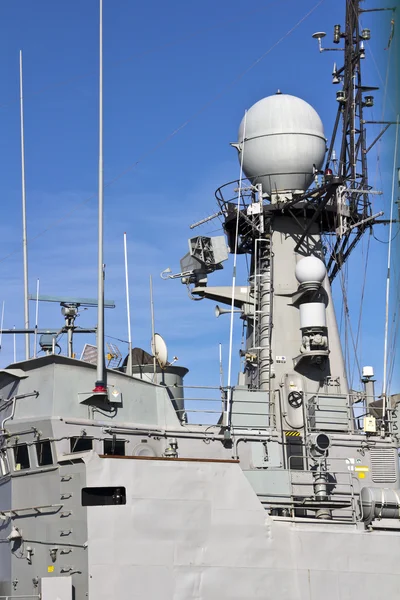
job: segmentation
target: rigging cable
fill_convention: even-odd
[[[393,317],[390,348],[388,352],[388,377],[387,392],[389,392],[394,371],[396,352],[396,345],[398,330],[398,326],[399,312],[395,310]],[[380,79],[384,85],[382,111],[381,118],[382,122],[385,118],[387,94],[389,83],[389,75],[392,50],[392,46],[396,46],[393,50],[396,62],[398,51],[398,36],[394,36],[395,44],[388,44],[388,56],[386,73],[384,82],[371,50],[371,56]],[[383,177],[380,158],[382,145],[382,137],[377,144],[376,161],[375,188],[379,174],[380,188],[383,189]],[[382,240],[377,237],[374,230],[372,235],[376,241],[382,244],[390,244],[399,236],[400,228],[398,228],[397,232],[387,240]],[[394,280],[395,285],[395,289],[399,289],[399,278],[395,269],[396,263],[391,272],[391,276]],[[395,65],[394,74],[395,72],[395,86],[397,98],[396,106],[398,103],[398,70]],[[389,96],[390,106],[395,114],[395,110]],[[399,293],[395,301],[398,305],[400,298]],[[394,14],[391,23],[392,28],[391,33],[393,30],[393,26]]]
[[[384,106],[386,103],[386,93],[388,81],[389,66],[392,44],[391,44],[384,50],[387,50],[389,55],[386,74],[384,79],[378,65],[371,47],[372,46],[368,45],[368,53],[371,57],[373,63],[381,83],[384,89],[383,104]],[[394,113],[397,111],[392,103],[391,98],[389,98],[389,102]],[[395,11],[393,11],[393,22],[394,18]],[[363,27],[361,19],[360,20],[360,24]]]
[[[362,285],[360,301],[360,306],[358,323],[357,328],[355,348],[356,352],[358,351],[358,346],[360,338],[362,321],[363,307],[365,292],[366,283],[368,268],[369,251],[370,247],[371,233],[368,238],[367,247],[365,257],[365,261],[363,281]],[[353,368],[351,376],[350,383],[351,389],[353,386],[354,375],[355,367],[355,363],[353,363]],[[360,352],[361,355],[361,349]]]
[[[385,326],[384,343],[384,353],[383,376],[383,387],[382,391],[383,403],[383,418],[385,417],[386,411],[387,375],[387,370],[388,334],[389,312],[390,277],[391,255],[392,244],[391,240],[392,234],[392,229],[393,213],[395,190],[396,168],[397,158],[399,127],[399,114],[396,120],[396,132],[394,154],[393,164],[392,185],[390,212],[389,235],[388,255],[387,264],[386,296]]]
[[[388,394],[390,391],[391,385],[394,372],[395,361],[396,357],[396,346],[400,323],[399,315],[400,297],[400,291],[398,291],[397,299],[397,309],[394,314],[393,323],[393,331],[391,348],[390,357],[390,363],[388,371]]]
[[[357,362],[358,370],[361,378],[360,366],[357,359],[357,353],[361,328],[362,313],[368,265],[368,258],[371,235],[368,239],[368,243],[365,262],[363,283],[361,292],[359,316],[357,328],[356,340],[354,340],[351,323],[344,278],[342,277],[341,285],[343,294],[340,329],[342,328],[343,313],[345,316],[345,338],[344,342],[345,346],[345,363],[348,362],[348,369],[350,366],[350,358],[348,354],[348,348],[347,327],[349,327],[353,345],[355,359],[351,375],[350,384],[352,388],[354,377],[354,371]],[[386,68],[385,81],[383,78],[376,61],[371,47],[369,45],[368,49],[379,78],[384,87],[382,113],[381,121],[383,120],[385,111],[390,68],[390,49]],[[380,166],[380,158],[381,144],[382,140],[380,138],[376,153],[377,157],[377,161],[375,177],[375,185],[380,172],[382,182],[382,176]],[[374,234],[371,227],[371,232],[374,238],[377,239]],[[393,32],[393,20],[392,18],[391,25]],[[391,44],[387,45],[389,50]],[[394,107],[389,99],[392,108]],[[347,272],[346,280],[348,275]]]
[[[223,96],[233,87],[241,81],[245,75],[255,67],[302,24],[325,0],[319,0],[307,13],[266,51],[229,83],[224,86],[217,94],[174,130],[149,150],[141,155],[137,160],[121,171],[113,178],[104,184],[104,188],[107,188],[113,184],[135,168],[140,163],[153,154],[187,126],[190,123],[199,116],[210,106]],[[92,194],[78,204],[70,211],[52,223],[36,235],[28,239],[28,243],[31,243],[67,219],[83,206],[93,199],[97,197],[97,192]],[[19,248],[0,258],[0,263],[19,252]]]
[[[389,354],[390,360],[390,366],[388,376],[388,394],[390,391],[398,348],[397,345],[397,340],[400,322],[399,316],[400,310],[400,287],[399,282],[400,276],[400,272],[396,271],[396,265],[398,268],[398,263],[396,260],[393,266],[393,272],[395,287],[397,294],[395,301],[395,310],[393,316],[392,343]],[[399,83],[398,63],[399,51],[399,36],[398,34],[394,36],[394,43],[390,47],[394,44],[395,67],[394,71],[395,75],[394,84],[394,88],[396,91],[396,106],[399,106],[399,91],[398,87]],[[400,220],[400,197],[397,201],[398,207],[398,216]],[[400,256],[400,245],[398,239],[397,244],[397,256]],[[398,223],[398,231],[396,235],[400,232],[400,226]],[[398,172],[400,175],[400,170]]]
[[[343,301],[342,308],[345,320],[344,341],[344,357],[345,365],[347,362],[346,369],[349,374],[350,372],[350,358],[348,334],[349,332],[353,348],[355,362],[359,373],[360,379],[362,375],[360,365],[358,360],[355,341],[351,323],[346,284],[348,277],[348,265],[347,262],[339,272],[339,279],[341,287]],[[331,244],[332,252],[333,250],[331,242],[328,242]]]
[[[233,24],[242,23],[247,19],[265,11],[272,5],[280,3],[283,0],[272,0],[262,8],[241,14],[239,18],[233,18],[225,21],[221,21],[215,25],[202,28],[196,30],[191,33],[165,43],[158,46],[154,46],[148,49],[111,62],[110,66],[117,66],[131,61],[178,45],[184,42],[189,41],[201,35]],[[79,75],[48,84],[35,91],[31,92],[30,96],[38,96],[53,88],[71,84],[93,76],[97,76],[97,71],[91,71]],[[0,109],[10,106],[18,102],[20,98],[12,100],[0,105]]]

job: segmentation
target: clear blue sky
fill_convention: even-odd
[[[225,0],[190,3],[177,0],[168,3],[152,0],[145,3],[104,0],[105,181],[118,179],[106,188],[105,261],[107,265],[106,296],[117,300],[117,310],[107,312],[107,333],[126,340],[123,261],[123,231],[128,233],[134,344],[149,349],[150,329],[148,278],[154,276],[157,330],[167,339],[170,353],[191,369],[188,383],[218,384],[218,342],[227,348],[229,318],[214,319],[212,302],[190,302],[180,282],[162,282],[158,274],[167,266],[178,272],[180,258],[187,251],[188,225],[215,211],[214,188],[238,176],[237,156],[228,143],[236,140],[238,126],[246,108],[278,89],[302,97],[318,110],[329,139],[336,110],[335,87],[331,85],[331,66],[340,53],[319,53],[312,32],[326,30],[329,46],[334,23],[344,23],[344,2],[324,0],[306,20],[241,78],[237,79],[317,4],[317,0],[281,0],[265,1]],[[2,218],[0,225],[0,302],[5,301],[5,327],[23,326],[18,78],[18,54],[21,47],[24,54],[25,116],[30,288],[33,293],[39,277],[42,294],[96,296],[96,198],[81,203],[97,193],[97,138],[98,6],[97,0],[73,0],[67,2],[15,0],[0,4],[0,78],[3,83],[0,100]],[[386,245],[372,241],[363,315],[363,331],[360,347],[362,364],[374,364],[379,379],[382,369]],[[363,24],[371,27],[373,38],[364,64],[367,84],[378,85],[385,79],[390,13],[381,13],[374,17],[364,15]],[[371,183],[385,191],[385,196],[374,201],[376,210],[389,207],[394,130],[381,143],[379,169],[376,154],[371,153]],[[349,267],[350,313],[356,331],[362,275],[359,258],[367,240],[354,255]],[[39,325],[53,327],[63,324],[58,306],[40,306]],[[3,366],[12,360],[12,339],[3,337],[0,361]],[[84,311],[78,324],[95,325],[96,311]],[[394,97],[388,94],[385,117],[395,120]],[[230,263],[213,284],[229,281],[232,273]],[[378,99],[370,117],[381,118],[381,104]],[[219,228],[218,222],[202,228],[202,234]],[[189,123],[165,143],[161,143],[189,119]],[[18,358],[23,359],[23,339],[18,340]],[[388,230],[384,227],[376,236],[387,241]],[[78,337],[76,349],[79,355],[82,343]],[[340,289],[336,293],[340,308]]]

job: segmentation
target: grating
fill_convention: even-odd
[[[89,344],[85,344],[80,359],[91,364],[97,364],[97,347]]]
[[[395,483],[397,479],[396,462],[396,453],[394,449],[390,448],[374,448],[370,450],[372,475],[372,481],[375,483]]]

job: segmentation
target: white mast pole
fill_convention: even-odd
[[[235,297],[236,275],[238,240],[239,219],[240,213],[240,205],[242,186],[243,174],[244,146],[246,130],[247,112],[246,110],[244,117],[244,121],[240,167],[240,173],[238,193],[237,203],[236,234],[235,238],[234,259],[231,295],[232,293],[230,324],[229,346],[228,365],[227,388],[228,395],[224,423],[228,428],[231,423],[232,388],[231,384],[232,366],[233,339],[234,317],[234,305]]]
[[[37,356],[37,338],[38,324],[39,304],[39,279],[37,279],[36,294],[36,302],[35,323],[34,344],[34,358],[38,357]]]
[[[153,290],[153,286],[152,275],[150,275],[150,298],[151,320],[152,342],[153,364],[153,381],[157,380],[156,379],[156,358],[155,337],[155,326],[154,307]]]
[[[16,363],[16,335],[14,332],[13,337],[13,349],[14,363]],[[14,325],[14,329],[15,331],[15,327]]]
[[[127,244],[127,236],[125,231],[124,236],[124,251],[125,273],[126,296],[127,316],[128,338],[128,361],[127,368],[129,375],[132,375],[132,343],[131,328],[130,305],[129,282],[128,267]]]
[[[222,349],[222,345],[223,344],[219,343],[219,365],[220,383],[220,387],[222,391],[223,385],[223,366]]]
[[[4,314],[5,306],[5,302],[3,299],[2,308],[1,316],[0,335],[0,349],[1,351],[2,343],[3,328],[4,320]]]
[[[27,244],[27,232],[26,209],[26,198],[25,175],[25,162],[24,139],[24,119],[23,96],[23,77],[22,54],[22,50],[20,50],[19,58],[20,80],[20,122],[21,144],[21,168],[22,190],[22,217],[23,239],[23,261],[24,283],[24,319],[25,329],[29,329],[29,316],[28,283],[28,267]],[[25,359],[28,360],[30,356],[30,337],[27,332],[25,335]]]
[[[99,157],[98,180],[98,312],[97,335],[97,377],[94,392],[106,394],[107,390],[106,374],[104,352],[104,275],[103,252],[103,233],[104,177],[103,144],[103,1],[99,0]]]
[[[387,392],[387,366],[388,344],[388,334],[389,312],[390,280],[391,253],[392,243],[392,232],[393,214],[395,190],[396,164],[397,160],[398,139],[399,131],[399,114],[396,121],[396,132],[394,153],[392,181],[391,201],[389,225],[389,235],[388,252],[387,269],[386,292],[385,328],[384,341],[384,353],[383,376],[383,389],[382,393],[383,401],[383,418],[385,418],[387,407],[387,402],[386,398]]]

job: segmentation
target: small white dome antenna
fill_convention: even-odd
[[[295,272],[296,279],[298,280],[299,284],[316,283],[321,284],[326,276],[326,268],[324,263],[318,258],[314,256],[309,256],[300,259],[296,265]]]
[[[311,35],[313,38],[318,40],[318,46],[320,52],[329,51],[344,51],[344,48],[322,48],[322,39],[326,36],[326,32],[317,32]],[[333,44],[339,44],[342,38],[346,36],[341,31],[340,25],[335,25],[334,27]]]
[[[326,36],[326,32],[317,32],[312,35],[313,38],[318,40],[319,50],[321,52],[323,52],[325,50],[322,46],[322,39]]]

